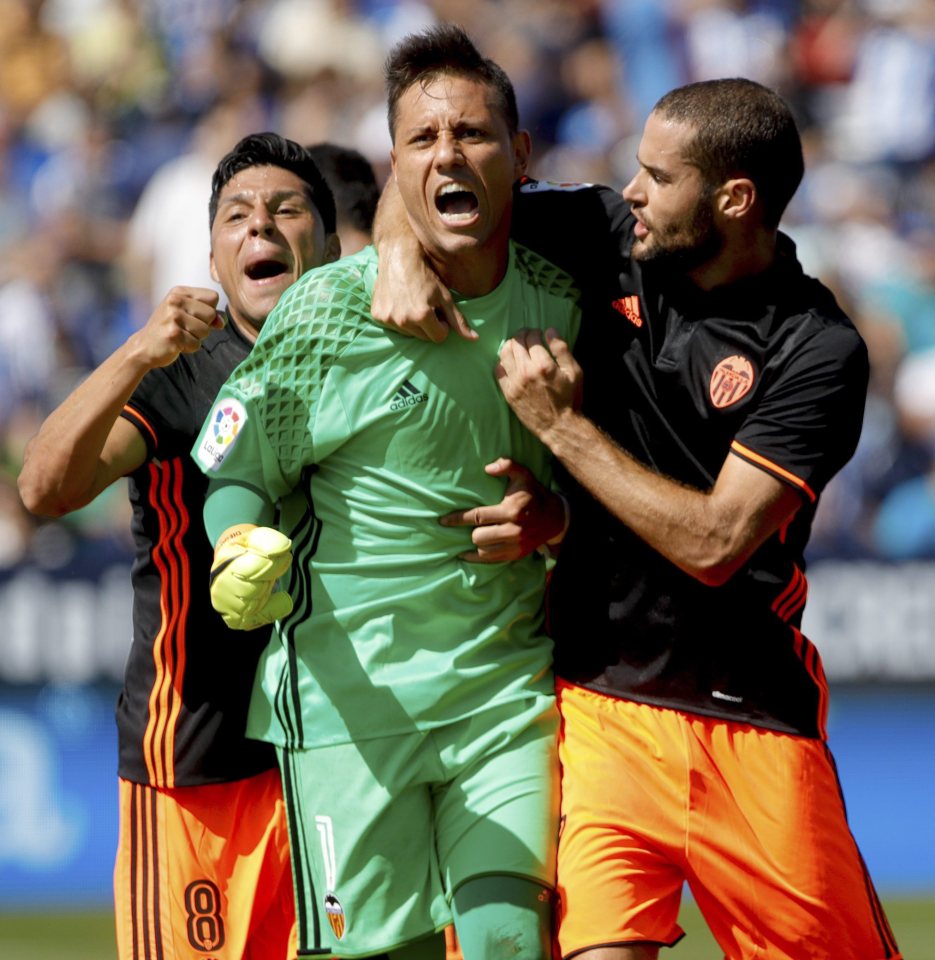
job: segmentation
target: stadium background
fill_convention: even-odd
[[[523,123],[534,133],[534,176],[625,184],[631,173],[639,130],[654,100],[673,85],[714,76],[747,75],[782,91],[797,108],[807,152],[807,177],[784,222],[808,270],[834,288],[870,344],[874,373],[861,449],[822,500],[810,554],[807,631],[822,651],[833,690],[829,728],[856,834],[910,960],[935,957],[935,394],[935,7],[932,0],[92,0],[0,0],[0,955],[9,960],[59,955],[107,960],[113,953],[108,906],[116,830],[113,707],[126,651],[129,621],[127,507],[119,486],[76,515],[55,523],[31,519],[20,506],[14,485],[24,444],[50,409],[147,316],[153,304],[175,283],[211,285],[207,272],[207,198],[215,161],[244,133],[271,128],[306,144],[328,139],[363,151],[383,180],[388,148],[380,71],[384,54],[399,36],[440,19],[460,22],[515,80]],[[671,955],[686,960],[718,956],[694,923],[692,936]]]

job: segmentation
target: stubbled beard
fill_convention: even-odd
[[[723,237],[715,230],[713,211],[710,203],[702,201],[696,206],[689,226],[675,242],[669,237],[651,232],[649,236],[654,242],[638,250],[634,244],[633,259],[643,263],[650,263],[670,270],[686,273],[715,258],[723,246]]]

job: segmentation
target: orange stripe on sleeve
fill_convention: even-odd
[[[154,428],[144,416],[136,409],[128,405],[124,405],[123,410],[131,416],[135,422],[142,426],[149,435],[152,441],[154,448],[158,447],[158,439]]]
[[[790,483],[803,491],[813,503],[818,498],[805,481],[769,460],[758,454],[734,440],[731,444],[732,452],[751,462],[760,466]]]

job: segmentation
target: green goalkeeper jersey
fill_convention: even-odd
[[[443,528],[437,518],[454,510],[501,501],[506,483],[485,473],[484,466],[502,455],[527,466],[544,485],[550,482],[549,453],[518,421],[501,394],[493,372],[502,343],[519,328],[555,328],[572,343],[579,325],[578,293],[568,276],[526,248],[512,244],[506,276],[492,293],[457,304],[479,335],[477,342],[450,335],[442,345],[405,337],[376,325],[368,312],[377,266],[373,248],[307,273],[288,290],[269,317],[252,352],[227,380],[192,452],[212,481],[208,510],[211,540],[235,522],[268,522],[270,505],[278,505],[280,529],[293,539],[294,563],[286,585],[295,609],[279,623],[258,667],[248,726],[249,735],[295,749],[425,730],[471,716],[494,705],[551,695],[551,643],[543,631],[544,560],[538,553],[513,563],[471,564],[458,557],[472,548],[470,527]],[[253,500],[267,512],[244,516],[244,503]]]

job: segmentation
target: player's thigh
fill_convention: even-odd
[[[695,768],[702,786],[691,805],[699,813],[690,830],[690,884],[706,920],[730,960],[881,960],[897,955],[893,937],[847,822],[840,787],[831,755],[823,742],[735,724],[697,719],[692,724],[698,735]]]
[[[118,954],[123,960],[147,954],[157,960],[191,956],[193,951],[209,952],[220,960],[240,960],[256,956],[287,959],[295,956],[295,918],[288,840],[278,770],[231,783],[164,790],[120,780],[120,830],[114,880]]]
[[[558,941],[563,956],[597,949],[622,951],[676,943],[683,934],[677,922],[683,880],[681,853],[684,844],[686,761],[680,715],[559,682],[558,691],[562,722],[559,750],[562,767],[562,824],[558,854]]]
[[[555,853],[558,829],[559,783],[557,756],[557,712],[551,696],[492,709],[448,730],[432,733],[450,778],[436,789],[436,837],[439,859],[449,894],[470,878],[492,874],[526,877],[549,889],[554,887]]]
[[[466,881],[455,892],[452,903],[455,924],[464,960],[550,960],[552,953],[552,892],[539,883],[524,877],[489,875]]]
[[[342,744],[302,751],[282,751],[281,760],[293,842],[300,951],[328,947],[338,956],[355,957],[391,951],[441,931],[451,918],[434,851],[432,793],[425,780],[424,735],[414,734],[402,737],[388,737],[357,744]]]

